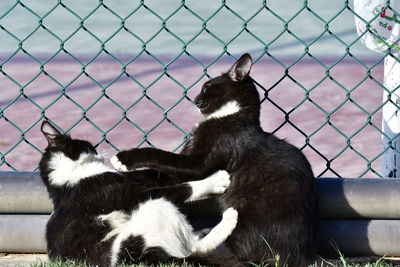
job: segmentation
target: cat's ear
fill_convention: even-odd
[[[52,125],[47,121],[43,121],[42,125],[41,126],[41,132],[43,133],[47,140],[49,144],[50,145],[54,144],[55,141],[57,137],[62,135],[61,132]]]
[[[236,82],[241,81],[247,77],[249,75],[252,64],[252,60],[251,56],[247,53],[243,55],[242,55],[231,68],[228,72],[229,77],[234,81]]]

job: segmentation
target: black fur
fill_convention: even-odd
[[[139,204],[151,199],[164,198],[176,205],[180,205],[192,195],[192,188],[186,183],[174,185],[175,181],[162,173],[160,178],[155,172],[150,170],[121,173],[115,172],[106,172],[80,180],[76,185],[54,185],[49,178],[51,170],[49,162],[54,153],[60,152],[74,160],[78,159],[81,152],[97,154],[93,146],[88,142],[80,140],[75,140],[66,135],[63,135],[46,121],[42,125],[42,130],[49,143],[40,162],[40,172],[54,206],[54,210],[47,225],[46,236],[49,259],[53,259],[84,261],[94,266],[109,266],[111,261],[111,248],[114,237],[106,241],[102,241],[111,230],[110,225],[98,219],[98,215],[105,215],[117,210],[130,214]],[[197,265],[205,261],[212,266],[224,266],[211,260],[209,255],[192,255],[187,258],[177,259],[167,254],[162,248],[154,247],[145,248],[142,236],[132,236],[123,242],[119,255],[119,262],[135,263],[144,262],[154,263],[175,261],[179,262],[186,261]]]
[[[239,103],[240,109],[237,113],[220,118],[206,119],[193,129],[190,137],[180,155],[152,148],[134,149],[117,153],[118,159],[130,169],[148,167],[181,177],[201,178],[219,169],[225,169],[230,173],[232,182],[228,190],[220,199],[225,207],[234,207],[239,213],[238,226],[227,241],[227,246],[241,261],[259,263],[274,259],[274,254],[279,254],[281,266],[287,262],[288,266],[306,266],[314,260],[314,249],[313,245],[317,213],[317,208],[313,174],[310,164],[300,150],[287,142],[263,131],[259,123],[260,107],[259,95],[249,75],[252,62],[250,55],[245,54],[236,62],[228,72],[206,82],[195,100],[198,107],[205,116],[213,113],[226,103],[233,100]]]

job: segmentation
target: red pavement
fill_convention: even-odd
[[[14,149],[5,156],[6,161],[19,171],[30,171],[35,169],[40,159],[40,153],[21,139],[21,134],[9,123],[11,122],[24,131],[26,140],[41,150],[45,147],[45,141],[40,132],[40,121],[43,116],[41,108],[45,108],[44,114],[65,130],[80,121],[71,131],[72,136],[86,139],[95,143],[101,142],[98,149],[109,158],[116,152],[109,143],[120,149],[124,149],[138,145],[143,139],[143,133],[134,127],[126,120],[121,120],[123,112],[114,102],[125,110],[142,97],[142,88],[151,85],[146,92],[149,98],[143,98],[134,106],[126,112],[126,117],[144,131],[149,131],[160,122],[160,125],[146,136],[151,144],[162,149],[173,150],[183,142],[183,134],[167,121],[163,119],[163,111],[153,101],[165,109],[170,109],[177,101],[181,101],[167,113],[167,118],[187,133],[201,118],[197,110],[183,95],[183,90],[178,83],[191,88],[187,94],[192,100],[198,92],[205,78],[197,82],[203,74],[203,67],[189,58],[180,59],[167,67],[168,75],[162,75],[164,67],[150,58],[141,58],[127,66],[126,71],[130,76],[121,73],[121,65],[108,58],[98,58],[85,68],[85,73],[79,76],[83,67],[71,59],[59,57],[44,65],[45,74],[40,72],[40,65],[26,58],[15,58],[4,64],[2,70],[20,84],[24,85],[37,75],[39,76],[25,87],[24,94],[32,100],[27,100],[22,96],[10,106],[6,106],[20,94],[20,87],[0,73],[0,108],[6,107],[0,120],[0,152],[5,153],[16,145]],[[268,94],[268,98],[262,103],[261,120],[263,128],[267,131],[274,131],[285,122],[285,114],[273,105],[271,100],[287,113],[297,107],[288,117],[290,123],[286,122],[276,133],[279,137],[284,138],[299,147],[304,147],[303,151],[311,162],[316,175],[335,177],[335,173],[326,170],[327,162],[344,150],[342,154],[330,163],[330,167],[342,177],[377,177],[373,172],[367,172],[367,161],[376,158],[381,151],[380,133],[368,122],[368,115],[354,104],[355,102],[368,112],[374,112],[382,102],[382,89],[366,75],[366,69],[351,59],[346,59],[329,70],[329,77],[325,68],[311,60],[302,60],[289,69],[288,73]],[[267,90],[285,75],[285,68],[270,59],[262,59],[254,65],[251,76]],[[208,74],[215,76],[226,70],[233,60],[223,58],[207,69]],[[382,83],[383,67],[380,63],[371,70],[371,77]],[[371,122],[379,129],[381,124],[381,113],[379,109],[371,118]],[[315,133],[327,120],[326,114],[317,108],[313,102],[328,112],[336,111],[330,115],[329,123]],[[349,90],[361,83],[350,95],[351,101],[346,101],[346,93],[341,86]],[[308,135],[312,134],[309,140],[309,145],[305,147],[306,139],[292,124]],[[372,167],[379,173],[379,158],[372,162]],[[323,59],[324,64],[329,67],[334,63],[334,59]],[[335,127],[347,136],[353,136],[348,144],[345,137],[337,132]],[[70,84],[65,90],[66,96],[61,96],[60,84],[64,86]],[[4,163],[0,167],[0,171],[8,171],[12,169]],[[213,60],[209,58],[200,58],[201,62],[208,65]],[[114,82],[103,91],[92,79],[104,86]],[[83,111],[76,104],[87,110],[85,119],[81,120]],[[102,140],[103,135],[96,127],[106,132],[106,141]],[[374,64],[374,60],[365,60],[364,63],[369,66]],[[293,60],[285,59],[283,64],[290,66]],[[314,87],[309,93],[309,100],[305,100],[306,91]],[[130,58],[126,56],[120,59],[126,63]],[[58,80],[58,84],[51,80],[49,75]],[[296,84],[293,80],[302,85],[305,90]],[[355,151],[361,153],[365,158],[360,157]],[[168,58],[163,57],[163,61],[168,63]],[[265,93],[260,89],[263,98]],[[354,135],[361,128],[361,132]]]

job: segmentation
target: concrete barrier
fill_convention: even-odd
[[[355,178],[316,178],[316,183],[318,195],[318,200],[320,212],[320,217],[325,218],[368,219],[400,219],[400,179]]]
[[[40,177],[39,173],[35,172],[0,172],[0,213],[51,213],[52,209],[52,204],[48,196],[47,190]]]
[[[49,215],[41,215],[37,214],[33,215],[2,214],[0,217],[0,252],[7,253],[46,253],[45,228]]]
[[[400,219],[400,179],[347,178],[316,178],[316,183],[319,201],[320,215],[321,218],[372,219]],[[45,187],[42,182],[38,173],[32,172],[0,172],[0,213],[51,213],[52,209],[52,205],[50,201]],[[214,215],[218,212],[217,206],[213,205],[208,202],[206,210],[202,204],[199,208],[194,207],[193,213],[203,215]]]
[[[316,241],[318,252],[324,255],[329,255],[338,256],[337,249],[346,256],[370,256],[374,255],[381,256],[391,256],[400,257],[400,220],[369,220],[363,219],[359,220],[345,219],[322,219],[319,224]]]
[[[316,241],[318,253],[325,255],[337,255],[336,247],[347,256],[369,256],[373,255],[384,256],[400,256],[400,220],[374,220],[322,219],[319,224]],[[45,228],[49,215],[0,215],[0,252],[9,253],[46,253]],[[213,217],[214,220],[218,222],[218,218]]]
[[[320,253],[325,254],[335,254],[334,244],[347,256],[368,256],[373,255],[400,256],[400,179],[361,179],[316,178],[316,183],[319,200],[320,214],[321,218],[317,233],[317,246]],[[37,173],[27,172],[20,173],[14,172],[1,172],[0,180],[0,252],[19,253],[23,252],[30,253],[46,252],[46,248],[44,236],[45,226],[52,208],[46,189]],[[217,221],[216,216],[219,212],[218,203],[212,200],[207,200],[202,202],[191,204],[187,209],[188,214],[193,218],[201,216]]]

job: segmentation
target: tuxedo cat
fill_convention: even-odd
[[[154,172],[142,171],[121,173],[108,167],[103,163],[103,159],[89,142],[75,139],[61,133],[48,122],[44,121],[40,129],[49,143],[40,162],[40,172],[54,206],[54,210],[47,224],[46,235],[48,253],[51,260],[55,259],[85,261],[94,266],[109,266],[113,267],[122,262],[132,263],[184,262],[216,266],[224,266],[214,261],[209,253],[226,240],[237,224],[237,211],[231,208],[225,211],[219,224],[212,229],[205,237],[201,238],[195,233],[183,214],[178,209],[183,203],[205,198],[212,194],[221,194],[226,190],[230,182],[229,175],[224,171],[219,171],[205,179],[162,187]]]
[[[120,152],[112,158],[113,165],[121,170],[131,170],[143,167],[153,168],[180,177],[184,182],[186,177],[199,179],[221,169],[228,171],[232,181],[227,191],[219,198],[225,208],[233,206],[239,213],[238,225],[226,242],[228,248],[241,262],[265,263],[279,255],[279,266],[306,266],[314,260],[313,242],[317,215],[316,195],[314,185],[314,177],[310,164],[299,149],[269,133],[263,131],[260,125],[260,101],[258,91],[249,75],[252,64],[252,60],[249,54],[244,54],[227,72],[206,82],[202,87],[200,94],[194,99],[204,118],[192,131],[188,140],[180,154],[168,152],[153,148],[134,149]]]

